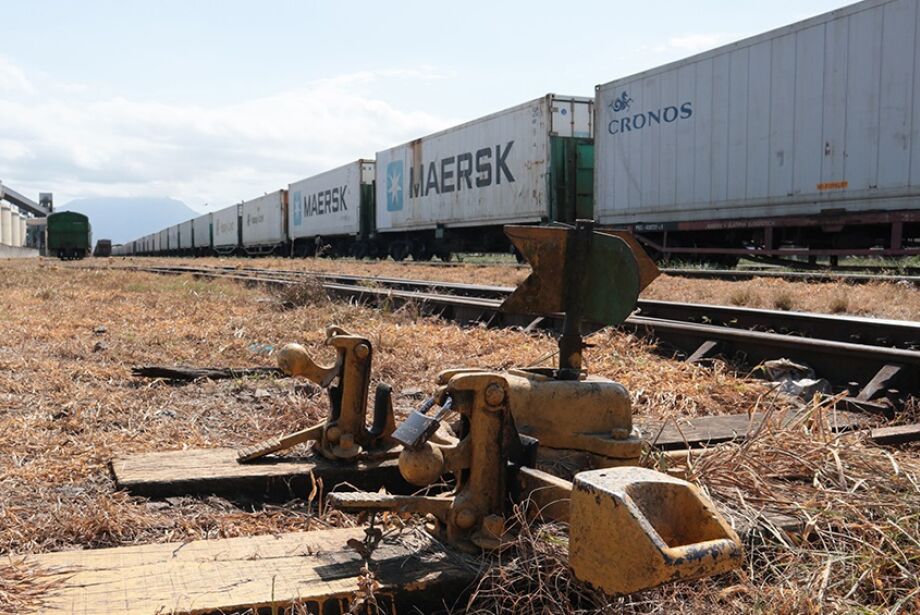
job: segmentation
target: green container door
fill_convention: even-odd
[[[574,224],[576,219],[593,219],[594,199],[594,147],[593,140],[588,138],[550,137],[550,165],[548,193],[549,199],[548,217],[552,221]]]
[[[359,225],[359,238],[363,240],[367,240],[375,236],[376,213],[375,202],[375,186],[376,182],[372,182],[371,184],[360,184],[360,206],[359,210],[360,214]]]

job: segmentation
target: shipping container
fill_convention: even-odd
[[[178,248],[180,252],[189,253],[193,250],[193,220],[188,220],[188,221],[181,223],[178,230]]]
[[[179,248],[178,237],[179,227],[178,225],[174,225],[167,228],[167,239],[168,243],[166,249],[167,252],[173,253],[177,252]]]
[[[240,205],[236,204],[218,211],[212,214],[213,248],[220,253],[224,254],[232,252],[240,245],[240,226],[239,222],[240,214]]]
[[[168,229],[164,229],[159,231],[157,235],[158,240],[156,246],[156,252],[159,254],[163,254],[167,253],[169,249],[168,234]]]
[[[211,212],[198,217],[193,220],[194,246],[196,253],[205,253],[209,251],[212,245],[211,230]]]
[[[241,208],[242,232],[241,238],[244,249],[250,254],[271,252],[283,246],[287,240],[286,228],[287,224],[287,190],[279,190],[242,203]]]
[[[866,217],[864,213],[915,210],[898,221],[920,222],[920,66],[917,32],[920,27],[919,0],[869,0],[673,63],[596,87],[596,218],[603,224],[636,225],[636,231],[699,230],[720,229],[742,228],[751,217],[774,220],[794,216],[811,216],[811,226],[828,226],[828,221],[849,222],[848,214],[858,213],[862,220],[895,220],[889,217]],[[759,239],[768,251],[778,245],[772,231]],[[694,224],[721,220],[739,221],[733,225]]]
[[[581,215],[590,215],[591,207],[593,152],[593,99],[548,95],[541,98],[378,153],[376,161],[376,229],[380,234],[433,230],[432,241],[443,239],[451,228],[473,227],[479,230],[468,235],[469,239],[490,237],[483,227],[489,227],[504,241],[500,226],[507,223],[536,223],[551,220],[573,221]]]
[[[338,239],[366,240],[373,235],[374,219],[374,197],[373,188],[375,163],[371,160],[359,160],[300,181],[289,185],[288,191],[290,199],[288,217],[289,238],[293,241],[295,253],[303,255],[313,252],[315,239],[318,235],[324,241],[334,242]]]

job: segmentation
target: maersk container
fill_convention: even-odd
[[[240,242],[240,226],[239,222],[240,212],[240,205],[236,204],[213,213],[212,218],[213,244],[214,249],[222,253],[226,253],[231,252],[239,246]]]
[[[193,220],[194,246],[195,250],[206,250],[211,248],[211,212],[198,217]]]
[[[604,224],[654,223],[916,208],[920,191],[920,61],[918,0],[870,0],[657,68],[596,87],[596,217]]]
[[[289,233],[292,241],[315,237],[356,236],[362,233],[362,216],[369,212],[368,226],[372,227],[373,215],[373,194],[371,188],[374,181],[374,160],[358,160],[348,164],[296,182],[289,185]],[[364,229],[364,235],[371,233],[371,229]]]
[[[552,184],[554,176],[564,172],[566,140],[581,139],[587,147],[593,134],[593,99],[549,95],[378,153],[376,159],[376,227],[379,232],[409,231],[447,227],[465,227],[533,222],[575,217],[575,205],[555,200],[566,190]],[[590,211],[590,194],[580,205]]]
[[[287,206],[287,190],[279,190],[248,201],[241,204],[242,235],[242,245],[251,253],[255,248],[259,251],[269,251],[286,242]]]
[[[178,235],[178,249],[184,252],[193,250],[193,220],[189,220],[179,224]]]

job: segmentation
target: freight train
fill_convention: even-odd
[[[654,256],[710,259],[729,264],[744,256],[769,260],[794,256],[835,260],[844,255],[904,256],[920,253],[920,0],[870,0],[596,87],[595,99],[551,95],[378,153],[374,160],[362,160],[289,185],[285,189],[206,215],[120,246],[117,253],[178,255],[260,253],[428,259],[463,251],[503,251],[509,248],[501,229],[504,224],[572,223],[576,218],[594,218],[601,226],[631,230]]]

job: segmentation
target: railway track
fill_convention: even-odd
[[[811,366],[820,376],[828,379],[838,391],[846,391],[851,405],[877,411],[886,410],[872,400],[894,387],[901,393],[916,394],[920,387],[920,323],[890,320],[660,301],[639,300],[636,312],[622,326],[638,334],[654,338],[695,361],[717,353],[751,367],[772,359],[784,358]],[[540,318],[502,312],[499,306],[513,289],[505,287],[395,278],[251,268],[176,266],[127,267],[133,270],[164,274],[190,274],[198,277],[227,279],[245,283],[278,286],[298,284],[309,278],[317,279],[331,296],[365,303],[396,305],[414,303],[425,311],[465,324],[485,323],[491,326],[514,326],[561,330],[562,316],[554,315]]]

